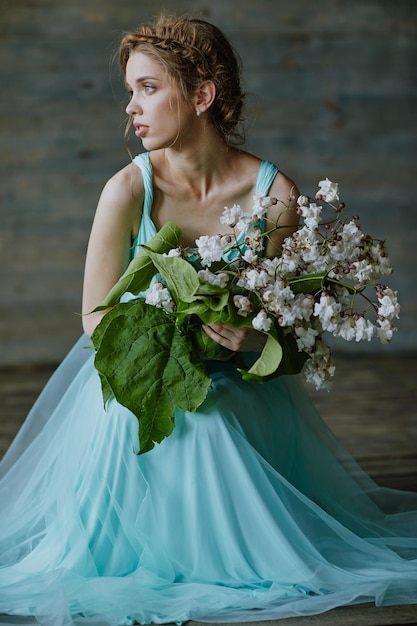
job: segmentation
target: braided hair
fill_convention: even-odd
[[[209,113],[213,124],[228,142],[238,143],[244,139],[240,129],[244,97],[240,81],[240,63],[228,40],[218,28],[208,22],[198,19],[161,16],[154,25],[143,24],[135,31],[125,34],[121,40],[119,50],[119,58],[122,71],[125,73],[128,59],[133,52],[140,52],[148,55],[161,64],[179,87],[185,98],[194,93],[202,82],[210,79],[216,87],[216,96]]]

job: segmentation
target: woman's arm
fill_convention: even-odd
[[[266,237],[265,248],[265,257],[271,257],[280,256],[284,239],[289,236],[297,229],[299,221],[299,216],[297,212],[297,200],[299,192],[294,182],[282,173],[278,173],[269,191],[269,196],[277,199],[277,203],[269,208],[266,218],[265,231],[267,232],[278,226],[276,230],[272,232]]]
[[[125,270],[130,260],[130,248],[139,226],[143,200],[143,184],[140,171],[135,165],[130,164],[112,177],[106,184],[101,194],[94,219],[88,245],[85,266],[82,309],[83,315],[83,329],[89,337],[103,316],[105,312],[90,313],[104,298],[120,277]]]

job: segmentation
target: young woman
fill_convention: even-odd
[[[87,340],[106,312],[84,315],[84,335],[50,381],[5,458],[0,496],[3,510],[1,526],[0,614],[34,616],[43,625],[161,623],[190,621],[254,621],[319,613],[338,606],[370,601],[380,605],[417,601],[417,496],[377,487],[361,470],[325,426],[294,377],[280,377],[262,385],[243,381],[233,362],[208,362],[212,383],[206,400],[196,412],[175,410],[175,432],[152,450],[140,456],[133,454],[137,441],[137,419],[113,399],[104,411],[100,381]],[[262,227],[279,222],[281,227],[268,238],[265,255],[278,255],[284,238],[296,227],[295,186],[277,167],[233,146],[243,105],[238,65],[229,43],[215,27],[201,20],[162,18],[154,25],[144,25],[121,40],[120,59],[130,97],[126,110],[145,151],[107,182],[99,201],[87,252],[82,310],[90,314],[117,281],[140,244],[147,243],[168,220],[181,227],[181,246],[192,247],[201,235],[230,234],[230,227],[219,222],[224,207],[238,204],[249,210],[256,191],[278,198],[263,219]],[[205,325],[207,336],[233,352],[260,352],[264,343],[264,334],[226,324]]]

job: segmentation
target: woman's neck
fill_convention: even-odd
[[[168,177],[179,185],[185,187],[189,187],[192,192],[202,198],[207,197],[213,189],[227,177],[232,163],[238,154],[238,150],[229,146],[221,137],[207,142],[197,141],[194,146],[182,150],[167,149],[161,150],[159,154],[154,153],[155,164],[160,172],[164,172],[163,176]]]

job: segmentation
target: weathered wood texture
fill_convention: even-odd
[[[123,142],[123,89],[116,69],[109,63],[120,33],[162,10],[185,11],[207,18],[223,28],[242,56],[248,101],[248,148],[274,161],[297,181],[304,191],[314,193],[318,179],[326,176],[339,182],[351,213],[360,213],[365,229],[389,240],[389,248],[396,271],[389,284],[401,292],[402,318],[390,351],[417,348],[415,271],[417,223],[414,201],[417,196],[416,119],[417,3],[413,0],[316,0],[241,0],[236,3],[222,0],[194,1],[97,0],[64,2],[57,0],[0,0],[0,364],[50,362],[61,358],[80,332],[80,297],[85,246],[96,203],[105,180],[129,160]],[[345,349],[368,350],[371,346],[344,345]]]

